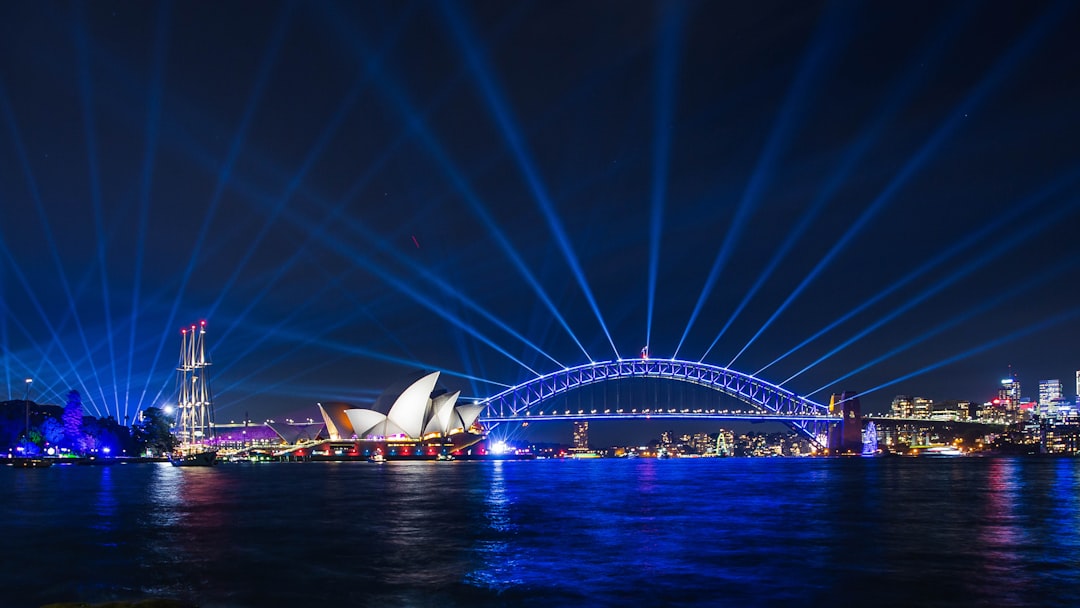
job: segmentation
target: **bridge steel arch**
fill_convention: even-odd
[[[684,382],[709,388],[735,398],[762,411],[776,416],[778,421],[788,425],[821,448],[827,447],[827,433],[829,425],[840,421],[842,417],[830,415],[826,406],[753,376],[729,369],[704,363],[672,359],[629,359],[603,362],[594,362],[549,373],[505,390],[495,395],[475,402],[484,408],[480,417],[480,422],[493,423],[521,419],[535,406],[578,388],[603,382],[631,378],[656,378]]]

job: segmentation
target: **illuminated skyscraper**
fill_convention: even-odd
[[[1059,401],[1063,396],[1061,383],[1059,379],[1053,379],[1040,381],[1039,386],[1039,400],[1038,402],[1041,407],[1048,407],[1054,404],[1055,401]]]
[[[587,450],[589,446],[588,433],[588,429],[589,425],[588,421],[575,421],[573,429],[573,440],[574,448]]]
[[[998,391],[998,399],[1005,413],[1005,419],[1010,422],[1016,421],[1019,417],[1021,398],[1021,386],[1017,376],[1010,371],[1009,376],[1001,380],[1001,385]]]

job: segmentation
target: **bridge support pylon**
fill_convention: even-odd
[[[840,421],[829,429],[828,446],[829,454],[835,455],[844,454],[862,454],[862,424],[861,405],[857,393],[852,391],[845,391],[839,394],[833,394],[830,399],[829,410],[830,414],[843,416]]]

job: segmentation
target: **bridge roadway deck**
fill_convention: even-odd
[[[502,416],[480,416],[479,423],[578,420],[588,419],[593,420],[646,420],[669,419],[696,420],[725,420],[759,422],[839,422],[843,417],[836,415],[804,415],[746,412],[696,411],[661,410],[603,411],[590,410],[586,411],[539,412],[535,414],[527,412]]]

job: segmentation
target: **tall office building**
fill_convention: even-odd
[[[998,396],[1001,401],[1013,407],[1018,407],[1021,400],[1020,391],[1021,393],[1021,386],[1019,381],[1015,374],[1010,374],[1009,376],[1001,380],[1001,385],[998,391]]]
[[[1076,386],[1077,404],[1080,404],[1080,371],[1076,371]]]
[[[1060,401],[1063,396],[1061,383],[1059,379],[1052,379],[1050,380],[1042,380],[1039,384],[1039,398],[1038,402],[1039,406],[1045,408],[1055,404],[1056,401]]]
[[[1007,422],[1014,422],[1019,420],[1021,399],[1021,386],[1017,376],[1010,371],[1009,376],[1001,380],[1001,384],[998,393],[998,400],[1004,411],[1004,417]]]
[[[583,449],[587,450],[589,446],[588,433],[589,421],[575,421],[573,428],[573,440],[574,448]]]

